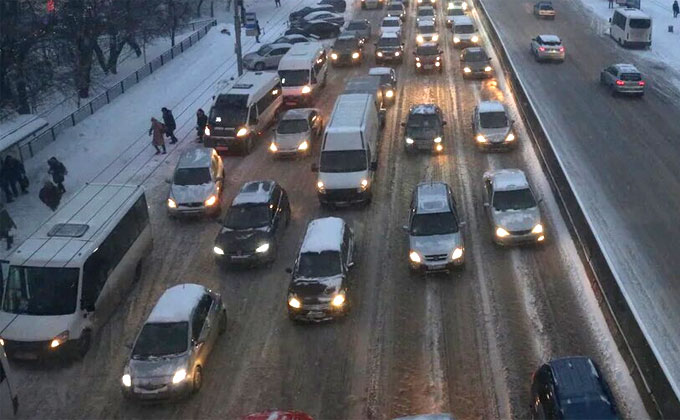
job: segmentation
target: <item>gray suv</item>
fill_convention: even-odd
[[[489,150],[496,150],[509,149],[516,145],[516,135],[513,129],[514,120],[509,119],[505,106],[497,101],[482,101],[474,109],[472,120],[472,126],[475,142],[480,149]]]
[[[418,184],[413,193],[410,207],[408,224],[403,227],[409,236],[409,259],[411,271],[422,270],[426,272],[441,271],[448,271],[454,267],[464,265],[465,251],[463,235],[461,228],[465,223],[460,221],[455,200],[449,186],[443,182],[428,182]]]
[[[219,294],[200,285],[187,283],[174,286],[166,290],[156,304],[137,337],[121,378],[121,386],[123,394],[126,398],[141,400],[155,400],[175,398],[198,392],[203,382],[203,371],[207,359],[217,341],[217,337],[225,332],[227,324],[226,311]]]
[[[170,185],[166,206],[170,217],[182,215],[219,215],[220,211],[224,177],[224,169],[222,159],[214,149],[201,147],[184,151],[181,155],[172,177],[167,180]]]
[[[539,243],[545,240],[545,228],[543,224],[540,210],[538,206],[539,201],[534,196],[524,172],[518,169],[503,169],[484,173],[483,177],[484,187],[484,204],[490,223],[494,242],[500,245],[510,245],[526,243]]]

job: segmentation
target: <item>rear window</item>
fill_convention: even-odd
[[[621,74],[620,79],[626,81],[638,81],[642,80],[641,75],[638,73],[625,73]]]
[[[393,4],[389,6],[388,5],[388,10],[391,11],[402,11],[403,7],[402,5],[398,4]]]
[[[541,44],[543,45],[552,46],[560,46],[561,44],[561,42],[560,41],[556,41],[550,40],[551,41],[541,40]]]
[[[639,19],[630,19],[629,25],[631,28],[638,29],[646,29],[650,27],[651,25],[651,20],[647,19],[641,19],[637,18]]]

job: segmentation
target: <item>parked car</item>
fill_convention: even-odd
[[[322,5],[318,4],[320,5],[309,6],[295,11],[289,14],[289,22],[292,24],[301,19],[305,16],[312,12],[319,11],[332,12],[336,9],[334,6],[329,4]]]
[[[360,65],[363,61],[363,45],[359,37],[354,34],[342,34],[336,39],[331,48],[330,53],[331,62],[333,66],[348,65]]]
[[[526,243],[537,243],[544,242],[546,235],[538,203],[523,171],[516,169],[502,169],[494,171],[485,172],[483,176],[484,188],[484,204],[492,231],[492,237],[494,242],[499,245],[512,245]]]
[[[243,55],[243,63],[244,67],[250,70],[260,71],[266,69],[277,68],[281,59],[292,46],[292,44],[265,44],[256,51]]]
[[[468,47],[463,50],[460,56],[460,59],[463,71],[463,78],[476,77],[480,77],[484,78],[493,76],[493,69],[490,63],[491,59],[482,47]]]
[[[480,41],[479,34],[474,22],[469,16],[458,16],[453,18],[452,29],[454,46],[459,48],[461,47],[478,45]]]
[[[346,1],[344,0],[322,0],[320,1],[319,1],[318,5],[332,5],[334,9],[333,12],[338,13],[344,13],[346,10]]]
[[[174,286],[166,290],[155,305],[136,338],[130,355],[125,365],[121,381],[122,394],[127,398],[142,400],[155,400],[175,398],[198,392],[203,384],[203,371],[219,336],[226,332],[227,322],[226,311],[220,295],[200,285],[187,283]]]
[[[536,61],[558,61],[563,62],[566,57],[565,47],[564,47],[560,38],[555,35],[540,35],[531,40],[530,49]]]
[[[285,35],[278,38],[271,44],[289,44],[294,45],[299,43],[308,42],[313,42],[319,40],[314,37],[308,37],[301,35],[293,34],[295,35]]]
[[[609,387],[596,364],[590,358],[580,356],[556,359],[542,365],[532,376],[530,409],[532,419],[591,419],[614,420],[619,418],[617,412],[615,403]]]
[[[417,3],[418,7],[423,7],[425,6],[434,7],[432,8],[436,7],[437,0],[417,0]]]
[[[644,95],[646,82],[643,79],[641,74],[633,64],[614,64],[602,70],[600,74],[600,83],[611,90],[612,95],[621,94],[639,95],[640,96]]]
[[[390,3],[387,7],[387,12],[386,16],[391,17],[397,17],[399,18],[403,21],[401,22],[405,21],[406,17],[406,12],[403,3],[397,2],[392,2],[394,3]]]
[[[464,12],[468,11],[469,7],[469,5],[466,1],[460,0],[449,0],[447,4],[447,9],[460,9],[464,11]]]
[[[333,23],[339,26],[343,26],[345,22],[344,15],[325,11],[314,11],[304,16],[301,20],[302,22],[323,21]]]
[[[556,12],[553,6],[552,1],[542,0],[534,4],[533,9],[533,14],[539,18],[546,18],[554,20],[556,16]]]
[[[373,76],[379,78],[381,84],[384,92],[384,100],[386,104],[391,105],[396,101],[397,87],[397,81],[396,70],[391,67],[374,67],[369,70],[369,76]]]
[[[461,229],[462,225],[459,216],[456,202],[450,187],[445,182],[425,182],[417,185],[412,196],[409,212],[408,224],[403,227],[409,236],[409,265],[412,272],[421,270],[425,272],[447,271],[464,264],[465,246]]]
[[[410,107],[406,122],[401,125],[405,127],[404,136],[404,147],[407,152],[415,150],[427,150],[439,152],[443,151],[443,143],[444,135],[443,126],[446,125],[441,109],[436,104],[421,104]]]
[[[417,72],[420,72],[430,70],[435,70],[441,73],[443,69],[442,50],[440,50],[439,44],[435,42],[426,42],[416,47],[414,52],[415,58],[415,67]]]
[[[515,147],[517,143],[517,138],[513,128],[514,121],[509,118],[507,111],[502,103],[495,101],[481,101],[474,109],[472,120],[472,126],[475,142],[480,149],[489,150],[506,150]]]
[[[309,108],[298,108],[288,110],[282,115],[274,132],[274,138],[268,150],[276,157],[285,156],[310,155],[312,144],[316,143],[320,138],[323,132],[323,121],[319,109]]]
[[[215,240],[213,251],[219,263],[241,265],[253,265],[265,262],[272,263],[276,258],[279,243],[284,232],[290,221],[291,214],[290,205],[287,192],[275,181],[267,180],[246,182],[235,197],[222,222],[222,228]]]
[[[291,276],[287,297],[288,316],[291,320],[322,321],[346,315],[349,311],[351,300],[349,275],[354,263],[354,235],[352,230],[343,219],[335,217],[328,217],[313,220],[309,223],[293,267],[286,270]]]
[[[391,32],[382,33],[375,46],[375,60],[377,64],[388,62],[395,62],[399,63],[403,62],[404,45],[400,34]]]
[[[361,40],[362,44],[366,43],[371,37],[371,25],[369,21],[365,19],[357,19],[349,22],[342,34],[352,34],[356,36]]]
[[[219,215],[221,207],[221,201],[224,179],[224,166],[221,158],[215,149],[199,147],[183,151],[172,175],[168,180],[170,187],[167,200],[167,209],[170,216],[189,215]]]
[[[341,30],[340,26],[326,21],[313,21],[311,22],[297,24],[288,29],[285,33],[285,35],[300,34],[308,37],[313,36],[319,39],[327,39],[336,37],[340,34]]]

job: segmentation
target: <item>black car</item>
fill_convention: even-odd
[[[305,7],[289,14],[289,22],[293,23],[302,19],[302,18],[310,13],[320,11],[334,12],[334,5],[323,4],[323,5],[319,4],[314,6]]]
[[[442,72],[443,68],[442,52],[439,48],[438,43],[427,42],[417,46],[414,52],[415,58],[415,66],[417,72],[432,70]]]
[[[218,261],[228,264],[239,264],[252,265],[263,262],[273,262],[276,257],[278,243],[290,220],[291,211],[287,193],[277,182],[269,180],[253,181],[245,183],[231,204],[222,223],[222,228],[216,239],[213,250]]]
[[[375,45],[375,59],[376,63],[395,62],[400,63],[403,61],[404,45],[399,34],[393,33],[383,33]]]
[[[443,151],[443,144],[444,132],[443,127],[446,123],[443,119],[443,114],[441,110],[437,105],[431,104],[421,104],[410,107],[406,122],[401,125],[405,127],[404,138],[404,146],[406,151],[409,152],[416,150],[428,150],[438,152]]]
[[[333,6],[334,10],[332,11],[339,13],[345,12],[346,8],[346,1],[344,0],[323,0],[319,1],[318,5],[329,5]]]
[[[341,30],[340,26],[329,22],[321,21],[311,21],[309,22],[294,26],[289,29],[285,32],[285,35],[300,34],[306,36],[311,36],[323,39],[335,38],[339,35]]]
[[[474,77],[479,77],[484,78],[493,76],[493,69],[490,64],[491,59],[482,47],[470,47],[464,49],[460,56],[461,65],[463,72],[463,78]]]
[[[331,62],[333,66],[346,65],[358,65],[362,63],[363,59],[363,44],[360,38],[354,34],[350,33],[351,34],[343,34],[336,39],[330,51]]]
[[[534,373],[531,390],[532,398],[530,406],[532,418],[549,419],[618,419],[614,402],[608,386],[597,367],[592,360],[586,357],[570,357],[553,360],[543,365]]]

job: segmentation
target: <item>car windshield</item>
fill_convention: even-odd
[[[434,16],[434,11],[431,9],[419,9],[418,12],[417,16],[420,17],[425,17]]]
[[[475,29],[473,25],[458,25],[454,28],[456,33],[465,34],[470,34],[475,32]]]
[[[496,191],[493,196],[493,208],[500,211],[517,210],[526,209],[536,207],[537,204],[530,189],[526,188],[527,189],[504,191]]]
[[[248,95],[224,94],[218,96],[214,105],[211,109],[209,119],[212,124],[217,126],[234,127],[245,124],[248,114],[248,110],[247,103]]]
[[[408,118],[407,128],[423,128],[427,129],[438,128],[440,125],[439,117],[435,114],[413,114]]]
[[[459,231],[458,222],[454,214],[450,212],[444,213],[416,214],[412,220],[410,232],[412,236],[425,236],[451,234]]]
[[[143,359],[151,357],[160,357],[173,355],[182,353],[186,351],[188,346],[188,322],[182,322],[154,323],[146,323],[143,327],[133,347],[132,354],[132,359]]]
[[[79,268],[33,267],[10,266],[2,304],[2,310],[9,313],[41,316],[65,315],[74,313],[76,309],[79,274]]]
[[[309,70],[281,70],[278,72],[281,79],[282,86],[286,86],[290,87],[306,85],[309,81]]]
[[[282,134],[289,134],[304,133],[308,131],[309,127],[308,123],[306,119],[285,119],[280,121],[277,127],[277,133]]]
[[[539,6],[541,10],[553,10],[553,9],[552,5],[544,4],[542,4]]]
[[[461,16],[465,15],[465,13],[463,9],[461,8],[449,8],[451,9],[447,9],[447,16]]]
[[[223,223],[224,227],[235,230],[240,230],[257,228],[266,226],[269,224],[271,215],[269,205],[266,203],[260,203],[254,204],[250,203],[247,204],[231,206],[226,215]]]
[[[357,43],[356,39],[352,38],[347,38],[349,39],[337,39],[333,45],[333,49],[338,50],[353,50],[357,48]]]
[[[488,59],[487,55],[486,54],[483,50],[466,50],[464,54],[463,53],[464,61],[468,61],[472,62],[477,61],[487,61]]]
[[[318,253],[308,252],[300,254],[297,270],[297,277],[308,278],[314,278],[329,277],[341,274],[341,263],[340,253],[337,251],[325,251]]]
[[[480,114],[480,124],[482,128],[503,128],[508,126],[508,123],[506,115],[504,112],[484,112]]]
[[[626,81],[638,81],[642,80],[641,75],[638,73],[625,73],[621,74],[620,79]]]
[[[212,181],[209,168],[205,167],[201,168],[180,168],[176,169],[174,176],[173,185],[180,185],[184,186],[189,185],[199,185],[209,183]]]
[[[257,50],[257,54],[261,56],[265,56],[267,54],[271,51],[272,51],[272,47],[268,45],[264,45]]]
[[[416,55],[437,55],[439,54],[439,50],[438,46],[418,46],[416,50]]]
[[[398,47],[400,44],[400,40],[397,38],[380,38],[378,42],[378,47]]]
[[[434,25],[420,25],[418,28],[418,32],[427,34],[436,32],[435,27]]]
[[[382,27],[399,27],[400,25],[400,21],[395,19],[387,19],[382,21]]]
[[[629,24],[631,28],[638,29],[646,29],[650,27],[651,25],[651,20],[647,19],[641,19],[637,18],[639,19],[630,19],[630,23]]]
[[[357,172],[367,170],[367,165],[366,154],[364,150],[350,150],[348,151],[324,151],[321,153],[320,166],[320,171],[323,172],[335,173],[344,172]]]
[[[390,74],[384,74],[379,76],[381,84],[386,85],[391,85],[393,82],[392,78]]]
[[[349,30],[365,30],[367,27],[366,23],[364,22],[350,22],[347,28]]]
[[[392,4],[388,6],[388,11],[401,11],[403,10],[403,6],[399,4]]]

